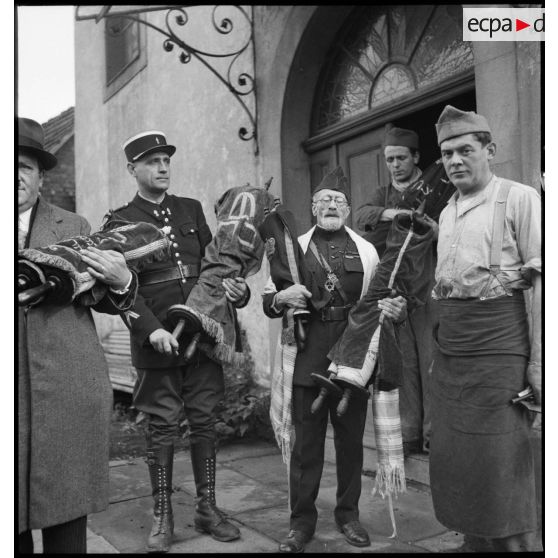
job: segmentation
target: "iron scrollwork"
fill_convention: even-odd
[[[229,12],[233,10],[245,24],[246,32],[242,34],[237,42],[237,46],[229,47],[227,51],[217,52],[194,47],[181,37],[181,33],[187,26],[189,18],[185,7],[173,7],[168,10],[165,19],[165,29],[161,29],[152,23],[135,15],[123,13],[114,14],[108,13],[104,16],[108,19],[112,17],[123,17],[149,27],[165,36],[163,47],[165,51],[172,52],[176,44],[179,50],[179,59],[181,63],[188,64],[194,58],[200,62],[222,82],[237,100],[248,117],[251,129],[244,126],[240,127],[238,131],[239,138],[244,141],[254,140],[255,146],[255,155],[259,153],[257,133],[257,118],[256,85],[254,76],[246,71],[239,71],[238,59],[249,50],[250,44],[254,50],[253,13],[251,17],[241,6],[225,5],[217,5],[212,8],[211,22],[215,31],[222,35],[230,35],[238,28],[238,24]],[[228,66],[225,71],[218,69],[211,63],[213,58],[227,60]],[[246,98],[253,94],[253,110],[249,107]],[[219,15],[219,11],[224,9],[228,10],[227,15]],[[251,67],[255,68],[254,59]]]

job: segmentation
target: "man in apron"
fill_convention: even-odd
[[[437,519],[448,528],[469,536],[490,539],[495,549],[510,551],[530,550],[537,524],[534,464],[529,438],[530,423],[527,409],[509,402],[529,384],[533,387],[537,404],[541,402],[541,344],[540,339],[541,255],[541,201],[536,189],[493,175],[489,166],[497,151],[487,120],[474,112],[464,112],[448,105],[440,115],[436,128],[444,166],[457,191],[441,214],[438,244],[438,259],[433,297],[437,302],[439,322],[434,329],[436,343],[432,379],[432,422],[430,472],[432,496]],[[527,312],[523,294],[529,290],[530,302]]]

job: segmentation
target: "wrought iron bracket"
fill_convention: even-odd
[[[238,26],[244,24],[235,46],[230,46],[224,52],[205,50],[192,46],[184,36],[189,19],[186,9],[197,7],[198,5],[183,6],[145,7],[141,9],[124,9],[133,7],[105,6],[97,13],[80,14],[80,8],[88,8],[80,5],[76,9],[76,20],[95,19],[96,23],[103,19],[118,18],[125,18],[146,26],[164,36],[163,47],[165,51],[172,52],[176,46],[179,52],[179,61],[186,65],[194,58],[204,65],[226,87],[241,106],[249,121],[249,125],[240,127],[238,131],[239,138],[244,141],[254,140],[254,154],[259,155],[257,127],[257,105],[255,71],[255,54],[253,5],[249,14],[241,5],[214,5],[211,14],[211,23],[218,34],[232,36]],[[140,17],[140,13],[168,8],[165,18],[165,28],[160,27]],[[242,71],[239,60],[244,54],[249,52],[251,46],[252,57],[252,71]],[[225,60],[225,69],[216,67],[215,60]],[[225,15],[218,15],[221,10]],[[252,96],[252,103],[247,102]]]

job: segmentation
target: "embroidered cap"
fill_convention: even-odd
[[[386,131],[383,143],[383,147],[390,146],[398,146],[407,147],[411,149],[419,149],[419,138],[417,133],[411,130],[395,127],[393,127]]]
[[[451,138],[471,133],[486,132],[491,133],[491,130],[485,117],[473,111],[463,111],[450,105],[446,105],[439,118],[436,127],[439,146],[444,141]]]
[[[158,131],[150,130],[134,135],[123,143],[122,147],[125,153],[128,162],[133,162],[150,153],[160,151],[164,152],[171,156],[175,153],[176,147],[167,143],[165,133]]]
[[[345,176],[341,167],[337,166],[334,170],[326,174],[317,187],[313,190],[312,195],[315,195],[319,191],[325,189],[334,190],[344,194],[349,204],[350,204],[350,193],[348,184],[348,180]]]

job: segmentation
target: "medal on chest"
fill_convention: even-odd
[[[330,273],[327,273],[327,278],[324,284],[325,289],[330,293],[334,291],[337,279],[336,275],[332,272],[328,272]]]

